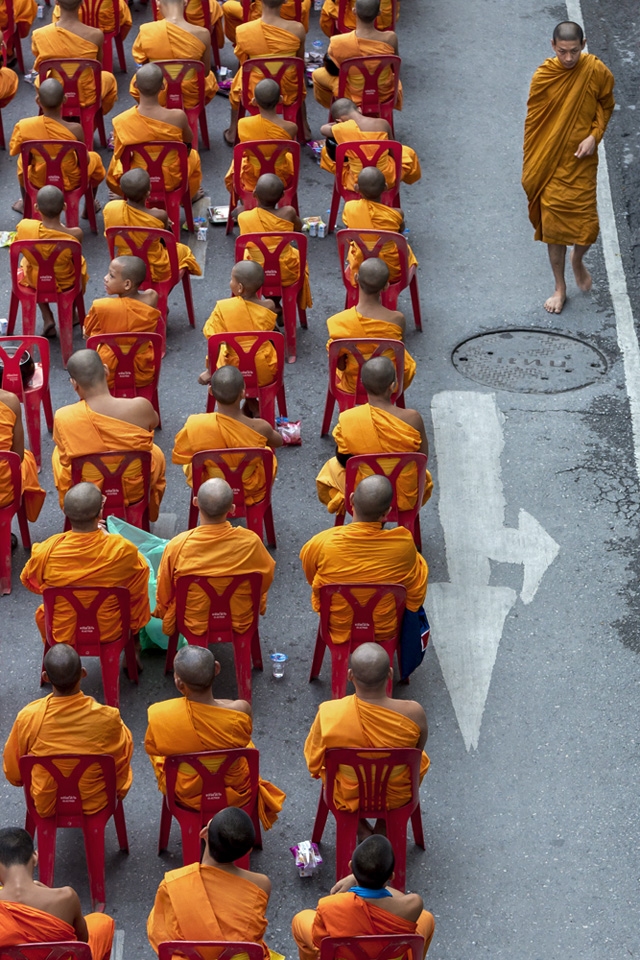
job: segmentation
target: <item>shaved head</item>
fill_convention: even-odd
[[[76,10],[80,7],[82,0],[59,0],[59,4],[61,8],[67,11],[71,11]]]
[[[358,177],[357,186],[358,192],[367,199],[377,201],[386,189],[386,182],[383,173],[376,167],[371,166],[363,168]]]
[[[262,265],[255,261],[251,260],[242,260],[235,264],[232,270],[232,275],[236,280],[244,286],[246,291],[249,296],[253,296],[258,289],[264,284],[265,275]]]
[[[40,211],[44,216],[51,217],[59,216],[63,211],[65,202],[63,193],[58,187],[51,185],[47,185],[38,190],[36,202]]]
[[[145,280],[147,271],[145,261],[138,257],[127,255],[114,258],[111,265],[117,265],[120,270],[122,280],[129,280],[135,287],[139,287]]]
[[[254,192],[257,198],[263,203],[273,206],[281,199],[285,189],[283,181],[279,177],[274,174],[263,174],[258,180]]]
[[[582,43],[584,40],[584,33],[582,27],[577,23],[570,21],[563,21],[556,26],[553,32],[553,42],[556,43],[559,41],[570,42],[577,42]]]
[[[17,865],[26,866],[34,855],[34,844],[32,838],[26,829],[15,827],[6,827],[0,830],[0,864],[6,868]]]
[[[355,7],[356,16],[365,23],[373,23],[379,14],[380,8],[380,0],[356,0]]]
[[[254,97],[258,106],[264,109],[274,109],[280,101],[281,92],[279,84],[274,79],[265,78],[256,85],[254,91]]]
[[[338,98],[331,106],[330,111],[332,119],[336,120],[349,115],[356,110],[356,106],[353,101],[347,98]]]
[[[139,91],[142,95],[149,96],[156,96],[162,89],[164,82],[164,76],[161,69],[154,63],[148,63],[140,67],[136,73],[136,83]]]
[[[264,5],[268,7],[269,9],[273,9],[278,10],[286,0],[263,0]]]
[[[237,367],[230,365],[221,367],[215,371],[211,378],[210,389],[215,400],[224,405],[229,406],[235,404],[240,398],[245,386],[244,379],[240,371]]]
[[[81,388],[89,388],[106,382],[106,375],[102,359],[95,350],[82,349],[75,352],[68,361],[67,370],[70,377],[75,380]]]
[[[198,507],[209,520],[217,520],[224,517],[229,511],[233,503],[233,491],[229,484],[221,478],[213,478],[206,481],[200,486],[197,497]]]
[[[383,258],[371,257],[364,260],[358,269],[358,284],[362,291],[367,294],[374,295],[380,293],[389,281],[389,267]]]
[[[395,382],[397,378],[396,371],[393,363],[388,357],[380,356],[366,361],[361,368],[361,383],[368,394],[377,397],[383,397],[389,389]]]
[[[198,692],[205,692],[211,689],[215,675],[215,666],[216,662],[214,656],[209,649],[196,646],[187,645],[177,652],[174,662],[174,674],[189,688]]]
[[[358,646],[353,652],[350,659],[350,665],[354,683],[366,688],[371,691],[385,688],[391,664],[388,654],[378,643],[368,642]]]
[[[143,168],[133,168],[123,174],[120,180],[120,187],[124,196],[129,199],[135,202],[140,202],[144,200],[150,188],[150,178],[147,170]]]
[[[383,888],[390,880],[394,871],[395,859],[392,846],[387,837],[378,834],[370,836],[357,846],[352,856],[351,864],[354,875],[359,885],[371,890],[378,890]]]
[[[62,104],[64,97],[64,89],[62,84],[56,78],[46,78],[40,85],[37,95],[42,106],[51,109],[55,109]]]
[[[102,494],[99,488],[91,482],[81,482],[70,488],[65,495],[63,505],[65,515],[73,525],[80,525],[90,523],[98,517],[102,508]]]
[[[70,691],[77,685],[81,678],[82,672],[82,666],[80,658],[74,647],[66,643],[56,643],[45,655],[43,665],[49,680],[56,689],[62,692]]]
[[[232,863],[247,853],[253,848],[256,838],[252,820],[245,810],[233,806],[229,806],[217,813],[209,823],[207,833],[207,842],[210,854],[217,863]]]
[[[366,477],[358,484],[353,495],[353,508],[360,522],[374,522],[379,521],[384,517],[391,507],[393,498],[393,491],[392,484],[386,476],[378,475]]]

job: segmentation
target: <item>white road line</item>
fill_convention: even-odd
[[[112,960],[124,960],[124,946],[125,932],[121,928],[115,931],[112,954]]]

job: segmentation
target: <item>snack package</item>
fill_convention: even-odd
[[[276,429],[283,438],[284,445],[301,445],[301,421],[292,421],[284,417],[276,417]]]
[[[295,859],[295,864],[298,869],[300,877],[307,877],[312,876],[323,861],[316,844],[309,841],[303,841],[289,848]]]

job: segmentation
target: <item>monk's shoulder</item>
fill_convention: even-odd
[[[599,80],[603,84],[609,83],[613,78],[613,73],[597,56],[590,54],[588,56],[593,57],[594,65],[594,74]]]
[[[426,714],[422,706],[417,701],[389,698],[386,708],[404,716],[411,720],[419,727],[426,719]]]
[[[21,407],[20,402],[17,396],[9,391],[0,389],[0,402],[9,408],[16,416],[16,417],[21,416]]]

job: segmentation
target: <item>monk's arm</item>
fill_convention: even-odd
[[[131,632],[138,633],[151,617],[148,593],[149,567],[143,557],[137,551],[131,575],[127,583],[130,596],[131,608]]]
[[[157,954],[159,945],[162,941],[183,939],[182,933],[176,921],[170,898],[166,889],[166,882],[162,881],[158,889],[153,907],[147,922],[147,933],[150,944]]]
[[[20,746],[17,725],[17,720],[13,727],[5,744],[3,756],[3,768],[6,779],[13,785],[18,787],[22,785],[22,781],[19,768]]]
[[[596,104],[596,111],[590,134],[595,138],[596,143],[600,143],[604,134],[615,105],[613,90],[614,83],[613,76],[609,74],[606,82]]]
[[[191,463],[194,452],[190,446],[186,424],[176,435],[172,455],[172,462],[178,464],[186,464]]]
[[[322,544],[318,542],[317,536],[312,538],[302,547],[300,554],[300,558],[305,576],[309,584],[313,585],[314,579],[317,571],[319,558],[322,550]]]
[[[415,562],[412,570],[405,579],[404,584],[407,592],[406,601],[407,609],[416,612],[424,602],[427,589],[428,569],[427,564],[423,557],[416,551],[415,558]]]
[[[83,915],[79,898],[77,894],[70,886],[65,889],[69,892],[69,899],[70,905],[74,912],[72,924],[75,930],[78,941],[87,943],[89,939],[89,935],[87,925]]]
[[[14,422],[11,451],[18,454],[22,462],[24,455],[24,429],[22,419],[21,405],[19,399],[14,394],[6,393],[3,400],[4,404],[9,407],[14,414],[16,418]]]
[[[134,59],[138,64],[143,64],[148,63],[149,59],[144,47],[141,34],[139,32],[132,46],[131,52]]]
[[[279,432],[272,427],[267,421],[263,421],[264,426],[261,431],[266,438],[268,446],[273,449],[283,446],[284,441]]]
[[[113,747],[111,752],[114,757],[116,768],[116,786],[118,799],[122,799],[130,788],[132,779],[131,762],[133,751],[133,740],[129,728],[123,723],[118,714],[115,719],[113,734]]]
[[[22,143],[22,137],[19,128],[19,124],[16,124],[13,130],[10,141],[9,148],[9,152],[10,156],[14,156],[20,154]]]
[[[410,922],[416,922],[420,916],[424,907],[422,898],[417,894],[406,894],[399,891],[392,887],[388,886],[386,888],[391,894],[396,901],[403,901],[401,905],[402,909],[397,915]]]
[[[324,767],[325,748],[322,736],[321,726],[319,714],[317,714],[311,727],[304,746],[304,756],[311,776],[315,779],[319,778]]]
[[[405,229],[405,223],[404,212],[400,209],[399,208],[396,212],[400,214],[401,214],[402,218],[401,222],[398,227],[397,230],[398,233],[403,233]]]
[[[429,449],[428,440],[422,416],[415,410],[407,411],[407,413],[411,415],[407,417],[408,422],[420,433],[421,440],[421,444],[418,452],[423,454],[428,457]]]
[[[43,570],[39,557],[43,544],[34,544],[32,550],[31,556],[25,565],[20,576],[21,581],[24,587],[35,594],[41,595],[43,587]]]
[[[321,136],[325,138],[332,137],[333,133],[333,129],[334,123],[328,123],[322,125],[320,129]]]
[[[262,540],[258,539],[256,543],[256,549],[254,553],[254,559],[249,569],[254,570],[259,570],[262,574],[262,583],[261,590],[263,597],[263,606],[266,599],[266,594],[272,583],[274,578],[275,566],[275,562],[264,545]]]
[[[205,78],[211,71],[211,38],[208,30],[203,30],[202,42],[205,44],[205,49],[201,58],[204,66]]]
[[[173,573],[173,559],[170,555],[166,547],[160,563],[158,572],[156,594],[156,606],[152,616],[163,618],[167,612],[168,608],[175,596],[175,591]]]

